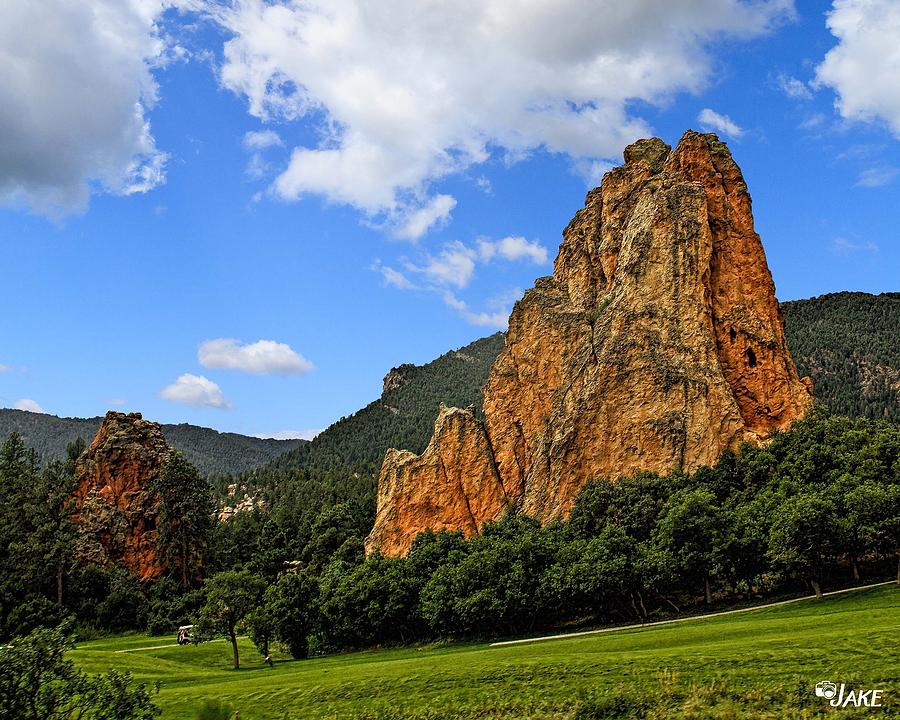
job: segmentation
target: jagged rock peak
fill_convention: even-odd
[[[483,478],[499,477],[505,499],[544,523],[567,515],[581,486],[591,477],[627,475],[643,469],[663,473],[679,468],[689,471],[715,462],[722,452],[745,441],[759,442],[804,415],[812,400],[808,381],[799,379],[784,338],[783,321],[760,239],[754,229],[750,198],[745,181],[728,148],[714,135],[687,131],[674,149],[658,139],[641,140],[625,148],[625,164],[608,172],[566,228],[551,278],[540,278],[512,310],[505,347],[491,369],[484,392],[484,423],[461,423],[457,460],[445,462],[442,474],[431,474],[408,458],[388,453],[380,476],[377,518],[367,547],[391,554],[404,553],[416,532],[426,528],[455,527],[472,534],[479,529],[446,509],[463,501],[452,481],[461,465]],[[389,491],[398,485],[416,488],[416,513],[404,511],[409,493]],[[443,436],[436,433],[426,454],[444,457]],[[484,496],[497,497],[493,481],[486,480]],[[506,504],[487,503],[500,513]],[[471,502],[472,486],[465,491],[465,501]]]
[[[404,363],[397,367],[391,368],[384,377],[383,382],[383,389],[382,394],[398,389],[403,386],[408,382],[411,371],[415,370],[416,366],[409,363]]]
[[[142,580],[150,580],[160,576],[166,569],[155,548],[157,502],[150,489],[172,451],[165,439],[159,424],[143,419],[140,413],[126,414],[110,410],[106,415],[94,439],[76,463],[75,520],[79,528],[79,554],[83,560],[102,565],[122,565]]]

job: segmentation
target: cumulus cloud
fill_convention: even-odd
[[[165,10],[189,0],[99,0],[84,2],[77,0],[4,0],[0,5],[0,66],[4,67],[0,87],[0,204],[22,204],[40,212],[58,214],[85,209],[92,189],[123,195],[148,191],[165,180],[166,154],[157,149],[146,112],[156,102],[157,88],[151,70],[175,58],[159,32],[158,23]]]
[[[254,437],[265,439],[287,440],[296,439],[311,440],[321,433],[323,429],[308,429],[306,430],[286,430],[269,433],[256,434]]]
[[[313,364],[286,344],[270,340],[260,340],[254,343],[242,345],[239,340],[228,338],[206,340],[198,347],[198,360],[205,368],[231,369],[253,374],[265,375],[270,374],[305,374],[313,369]]]
[[[897,45],[900,34],[900,5],[894,0],[835,0],[826,25],[839,42],[826,55],[816,72],[816,83],[833,88],[837,96],[835,105],[842,117],[851,120],[884,122],[900,138],[900,84],[897,79],[900,75],[900,50]]]
[[[272,184],[274,193],[290,200],[317,193],[331,202],[352,205],[369,216],[386,218],[398,234],[414,237],[448,216],[451,198],[432,195],[432,183],[483,162],[495,154],[518,159],[539,148],[585,162],[618,156],[624,144],[651,132],[647,121],[632,112],[635,102],[662,103],[679,91],[696,92],[704,88],[710,73],[709,45],[724,37],[749,38],[766,32],[773,24],[793,13],[792,0],[699,0],[689,3],[663,3],[653,0],[597,5],[587,0],[540,0],[525,4],[499,0],[474,0],[430,5],[427,13],[414,0],[309,0],[236,0],[209,11],[232,37],[224,44],[221,84],[247,100],[250,113],[266,122],[310,118],[319,124],[320,142],[293,148],[288,165]]]
[[[411,209],[402,213],[400,223],[394,231],[394,235],[400,238],[416,240],[421,237],[432,227],[446,222],[457,202],[451,195],[439,194],[432,198],[426,205],[417,209]]]
[[[461,289],[468,285],[474,273],[477,256],[477,252],[458,241],[454,241],[447,244],[443,250],[436,256],[428,256],[424,264],[418,265],[408,262],[405,266],[407,270],[424,275],[429,280],[438,285],[450,285]]]
[[[46,412],[39,403],[32,399],[23,398],[16,401],[13,405],[14,409],[22,410],[35,413],[46,414]]]
[[[711,130],[735,139],[739,139],[744,134],[744,130],[733,121],[729,116],[718,113],[709,108],[705,108],[699,114],[697,119],[703,129],[709,131]]]
[[[880,187],[888,184],[895,178],[900,170],[900,168],[887,166],[876,167],[868,168],[861,171],[855,184],[856,186],[869,188]]]
[[[166,386],[160,393],[163,398],[176,403],[193,406],[205,406],[226,409],[231,407],[217,384],[205,377],[187,373],[178,377],[175,383]]]
[[[788,97],[799,100],[808,100],[812,98],[813,94],[809,87],[802,81],[794,77],[782,74],[777,77],[778,86]]]
[[[483,239],[478,242],[480,256],[486,261],[490,261],[493,257],[498,256],[508,260],[514,261],[522,259],[527,259],[536,264],[542,264],[547,262],[547,250],[538,243],[530,241],[521,236],[508,236],[500,240],[494,241]]]

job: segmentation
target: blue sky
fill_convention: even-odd
[[[843,290],[896,291],[900,256],[896,235],[900,174],[900,5],[886,0],[791,3],[719,1],[602,3],[575,0],[520,3],[307,2],[106,0],[99,2],[11,0],[0,9],[0,244],[0,406],[34,408],[62,416],[93,416],[115,407],[165,422],[188,422],[249,434],[301,433],[319,429],[379,396],[383,373],[403,361],[420,363],[502,327],[512,303],[540,275],[549,274],[564,226],[628,141],[654,133],[673,145],[686,128],[713,130],[727,140],[748,181],[756,219],[781,300]]]

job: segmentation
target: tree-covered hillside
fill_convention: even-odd
[[[871,294],[843,292],[805,300],[782,303],[788,344],[801,375],[810,375],[814,381],[816,399],[836,413],[900,421],[900,293]],[[480,410],[482,389],[492,362],[503,347],[504,334],[495,333],[423,366],[405,365],[390,371],[383,396],[349,417],[340,419],[311,442],[277,458],[274,464],[281,468],[296,467],[336,468],[342,465],[379,464],[388,446],[420,453],[428,443],[440,402],[461,407],[473,404]]]
[[[221,433],[212,429],[185,424],[161,426],[168,443],[179,450],[205,475],[242,472],[264,465],[279,455],[306,442],[302,440],[279,440],[255,438],[232,433]],[[28,446],[36,450],[41,464],[65,458],[67,445],[80,437],[89,443],[99,428],[103,418],[60,418],[55,416],[12,409],[0,409],[0,440],[17,431]]]
[[[885,293],[878,295],[856,292],[842,292],[782,304],[788,345],[801,376],[808,375],[813,379],[815,398],[836,413],[857,417],[882,418],[900,422],[900,293]]]
[[[386,389],[382,397],[350,416],[340,419],[309,443],[296,448],[278,458],[274,463],[280,467],[300,466],[324,468],[371,463],[380,463],[387,448],[396,447],[419,453],[427,446],[440,403],[461,407],[473,405],[480,411],[482,387],[486,381],[490,366],[503,347],[504,333],[496,333],[457,350],[448,352],[424,366],[405,365],[391,370],[386,379]]]

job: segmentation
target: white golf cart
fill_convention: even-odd
[[[178,627],[177,640],[178,645],[184,645],[189,644],[193,641],[192,633],[193,625],[186,625]]]

